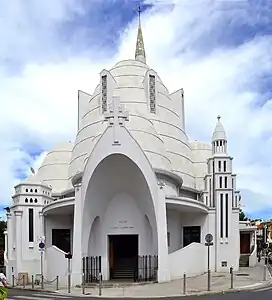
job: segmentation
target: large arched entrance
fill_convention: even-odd
[[[135,272],[140,272],[140,267],[139,258],[146,256],[153,257],[158,254],[156,216],[152,197],[146,180],[142,172],[136,164],[126,156],[121,154],[113,154],[108,156],[100,162],[94,171],[92,176],[89,182],[84,201],[83,210],[82,253],[86,256],[97,256],[101,257],[101,272],[105,280],[114,279],[133,279],[135,276]],[[152,266],[155,262],[147,262]]]

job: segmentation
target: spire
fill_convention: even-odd
[[[218,120],[215,128],[213,134],[212,140],[213,142],[217,140],[227,140],[227,139],[226,135],[225,130],[220,120],[221,118],[221,117],[219,114],[217,117]]]
[[[220,120],[221,118],[218,114],[217,118],[218,120],[215,128],[213,133],[212,140],[213,150],[213,154],[218,153],[227,153],[227,138],[225,130]]]
[[[141,25],[141,21],[140,17],[141,13],[141,9],[140,4],[138,8],[139,19],[138,30],[137,39],[135,55],[135,60],[142,61],[140,62],[146,63],[146,60],[145,51],[143,37]]]

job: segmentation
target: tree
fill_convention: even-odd
[[[239,221],[248,221],[248,218],[247,218],[241,208],[240,210],[239,217]]]
[[[5,242],[4,232],[7,228],[7,224],[6,221],[0,220],[0,248],[4,248],[5,244],[4,246]]]

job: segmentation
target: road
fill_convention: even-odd
[[[254,300],[258,299],[265,300],[272,300],[272,283],[270,286],[262,287],[254,290],[241,292],[237,292],[221,294],[212,295],[198,296],[181,297],[171,298],[171,300],[186,300],[184,299],[193,300]],[[40,293],[37,291],[30,291],[14,289],[9,289],[8,300],[18,300],[22,299],[27,300],[61,300],[61,299],[65,300],[86,299],[97,299],[97,297],[86,296],[82,297],[75,297],[50,293]],[[120,300],[131,300],[131,298],[120,298]],[[104,300],[109,300],[109,298],[103,298],[103,295],[100,299],[100,296],[99,299]],[[141,298],[146,300],[149,298]],[[136,299],[139,300],[139,298]]]

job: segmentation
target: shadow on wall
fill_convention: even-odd
[[[45,279],[49,281],[50,281],[54,280],[58,275],[59,277],[59,285],[63,285],[67,284],[67,274],[68,276],[67,269],[67,260],[65,257],[66,253],[55,246],[50,246],[52,247],[47,248],[45,254],[46,270],[45,275]]]
[[[182,278],[185,273],[188,277],[202,274],[206,271],[207,265],[207,254],[206,256],[207,248],[204,244],[198,243],[192,243],[187,246],[183,248],[169,254],[170,274],[171,280],[175,279]]]

